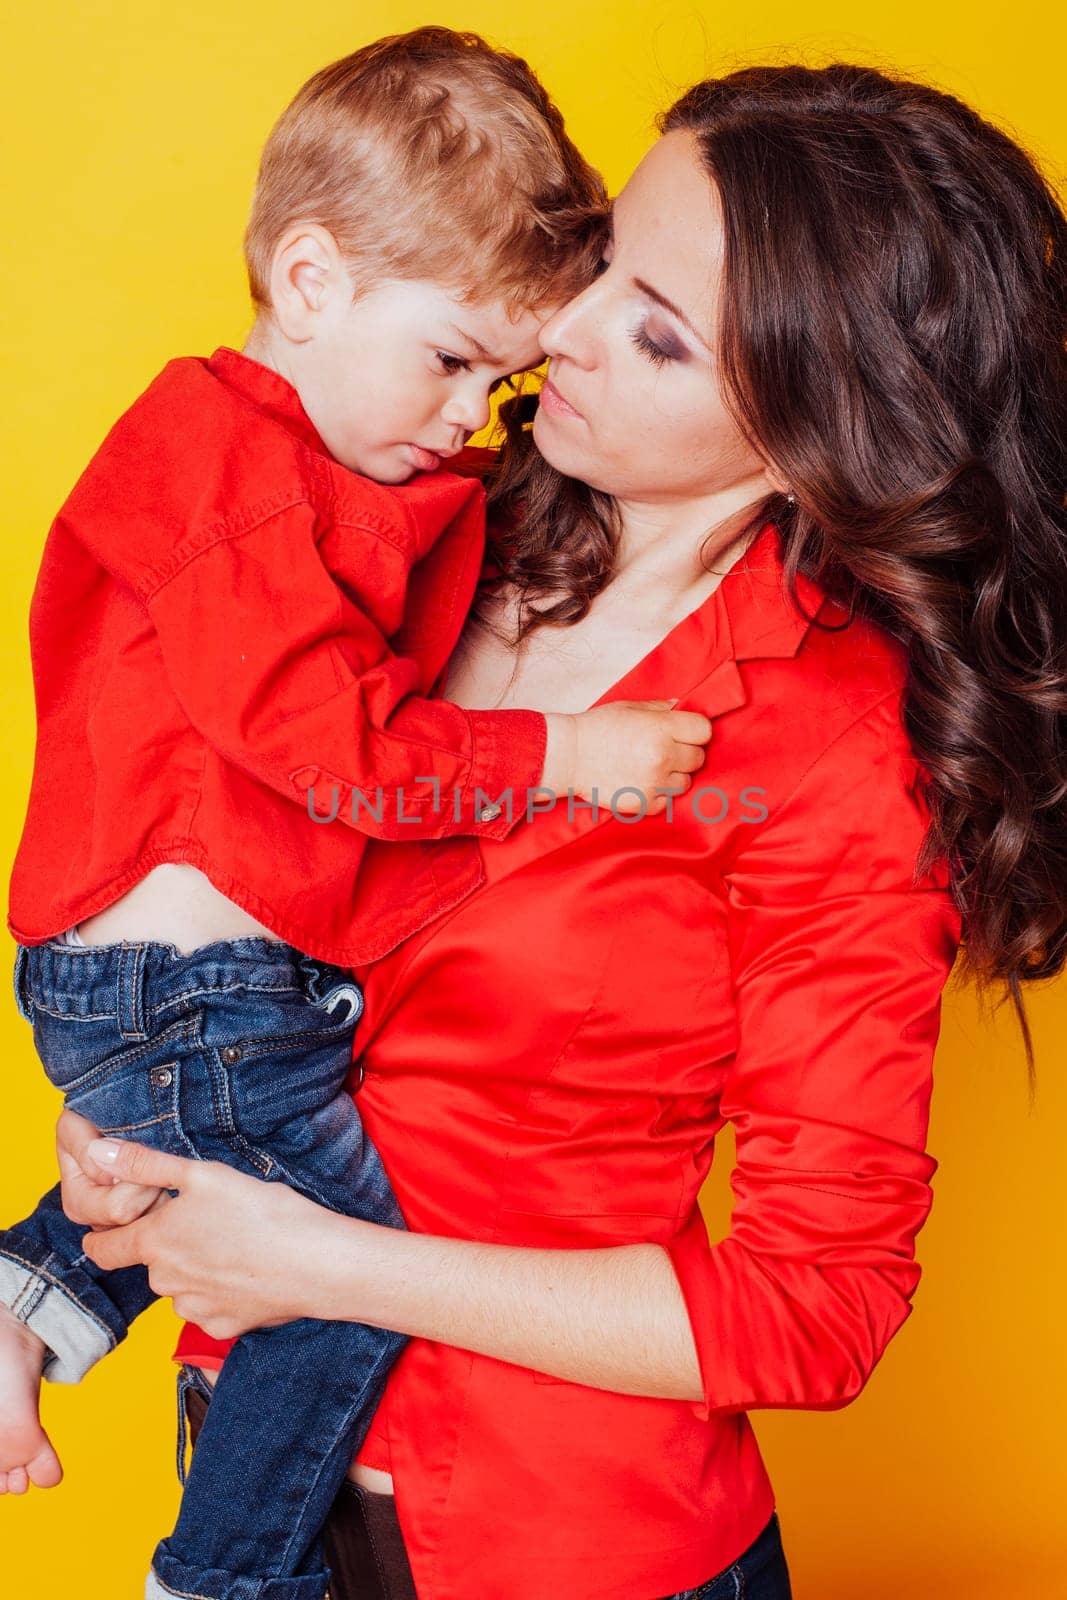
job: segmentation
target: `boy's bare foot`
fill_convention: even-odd
[[[24,1494],[31,1483],[40,1488],[54,1487],[62,1480],[62,1468],[54,1450],[40,1423],[38,1405],[42,1369],[46,1348],[42,1340],[4,1306],[0,1306],[0,1493]]]

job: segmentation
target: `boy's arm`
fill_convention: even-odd
[[[140,593],[156,629],[172,689],[193,726],[226,760],[304,807],[313,785],[315,810],[324,817],[335,814],[362,834],[385,839],[439,839],[462,833],[502,839],[525,812],[525,790],[540,783],[546,754],[547,728],[544,715],[528,711],[479,711],[421,697],[416,662],[393,654],[375,623],[332,578],[317,547],[313,508],[300,502],[265,514],[255,525],[224,533],[164,578],[145,581]],[[511,788],[518,802],[481,820],[482,808]]]

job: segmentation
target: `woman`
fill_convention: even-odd
[[[483,849],[486,880],[464,903],[368,970],[356,1090],[413,1232],[403,1235],[331,1215],[276,1184],[111,1144],[113,1173],[180,1192],[139,1220],[86,1241],[102,1265],[148,1261],[154,1286],[195,1322],[179,1346],[190,1366],[220,1358],[219,1337],[299,1316],[355,1318],[413,1334],[353,1472],[391,1572],[380,1591],[429,1600],[656,1600],[663,1596],[789,1596],[774,1499],[746,1412],[761,1407],[835,1409],[854,1399],[912,1308],[915,1238],[933,1199],[925,1138],[941,994],[963,933],[969,973],[1006,982],[1026,1031],[1019,985],[1061,971],[1067,935],[1065,842],[1064,217],[1019,149],[951,98],[862,69],[757,68],[696,86],[664,118],[664,134],[619,197],[602,275],[543,328],[551,372],[533,423],[539,461],[518,438],[495,496],[515,530],[496,552],[501,572],[455,657],[446,692],[461,704],[577,710],[606,697],[673,696],[716,721],[706,767],[671,813],[635,822],[558,807]],[[117,1189],[109,1207],[78,1178],[92,1130],[68,1115],[60,1128],[66,1202],[80,1220],[113,1222],[146,1198]],[[695,1203],[724,1120],[737,1130],[730,1236],[711,1246]],[[375,867],[402,885],[415,845],[382,846]]]

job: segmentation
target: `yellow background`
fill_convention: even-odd
[[[6,235],[2,273],[5,511],[0,741],[5,768],[2,839],[5,880],[17,844],[31,775],[34,724],[25,617],[47,523],[111,422],[170,356],[241,343],[248,316],[239,246],[260,144],[276,114],[312,70],[374,37],[432,20],[473,29],[527,55],[562,105],[576,140],[617,189],[651,141],[653,114],[704,73],[769,56],[874,60],[947,86],[1013,131],[1056,173],[1067,155],[1061,105],[1065,23],[1034,1],[851,6],[835,0],[697,5],[661,0],[512,0],[508,5],[284,4],[276,0],[65,0],[35,0],[5,20],[2,94]],[[1021,1047],[1008,1011],[983,1020],[970,993],[948,994],[938,1059],[931,1148],[940,1161],[933,1214],[919,1240],[925,1273],[913,1313],[858,1402],[836,1414],[758,1413],[755,1421],[772,1473],[798,1600],[1053,1599],[1067,1594],[1064,1346],[1067,1082],[1063,1067],[1067,988],[1058,982],[1030,995],[1040,1092],[1029,1109]],[[77,1390],[49,1387],[45,1413],[68,1471],[60,1489],[0,1502],[0,1590],[7,1596],[137,1598],[154,1540],[170,1529],[175,1506],[170,1309],[157,1304],[123,1347]],[[6,1087],[0,1137],[0,1218],[20,1217],[53,1178],[51,1135],[59,1100],[46,1085],[9,991],[2,1018]],[[726,1229],[728,1140],[707,1199],[714,1225]]]

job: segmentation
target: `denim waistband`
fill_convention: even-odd
[[[50,1012],[79,1019],[117,1019],[124,1036],[143,1034],[148,1009],[196,994],[226,991],[241,987],[254,990],[301,990],[320,1001],[341,975],[352,983],[348,970],[307,955],[286,942],[256,936],[210,942],[184,954],[173,944],[151,941],[76,946],[53,940],[36,946],[17,946],[14,980],[17,997]]]

